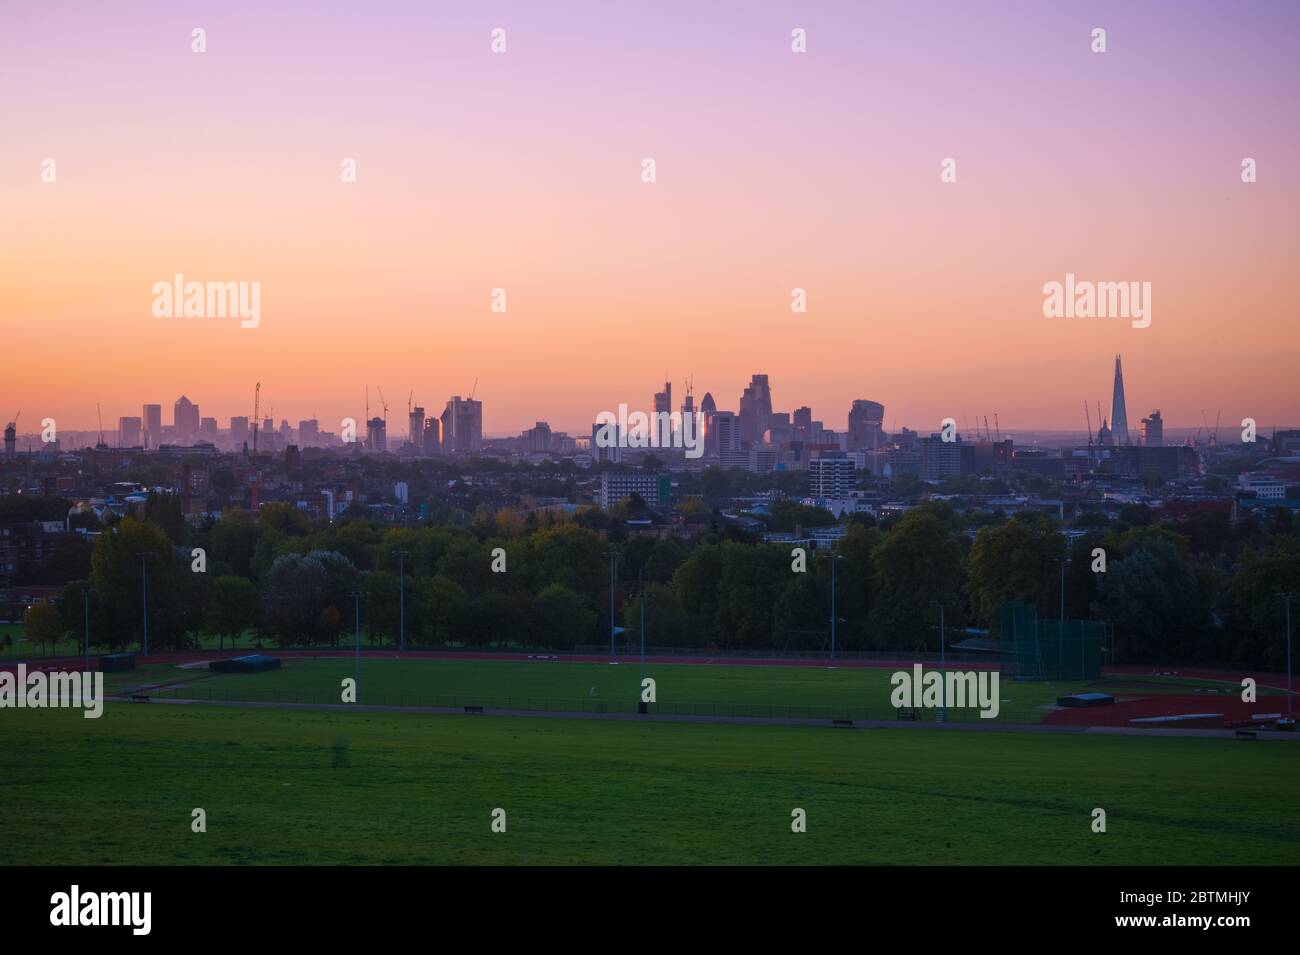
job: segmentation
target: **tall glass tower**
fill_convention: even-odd
[[[1131,443],[1127,418],[1121,360],[1117,353],[1115,360],[1114,380],[1110,423],[1113,439],[1115,445],[1127,445]]]

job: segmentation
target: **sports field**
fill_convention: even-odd
[[[596,712],[635,712],[640,695],[641,668],[635,659],[614,664],[544,659],[494,660],[416,657],[403,659],[364,657],[360,661],[357,702],[371,705],[450,706],[479,705],[499,708]],[[666,714],[818,718],[893,719],[896,713],[890,701],[892,667],[775,666],[648,663],[645,673],[656,681],[654,712]],[[342,679],[354,677],[354,661],[349,658],[315,658],[284,655],[282,669],[256,674],[211,674],[205,666],[148,665],[131,672],[105,675],[109,693],[142,692],[152,697],[231,701],[340,703]],[[1062,683],[1000,681],[998,723],[1040,723],[1060,695],[1098,689],[1122,697],[1126,694],[1202,694],[1205,707],[1219,706],[1239,696],[1240,686],[1226,681],[1169,677],[1109,677],[1101,681]],[[949,721],[980,720],[978,708],[948,709]],[[933,711],[922,711],[921,719],[933,719]],[[1263,686],[1261,694],[1278,692]]]
[[[0,864],[308,863],[766,863],[1253,864],[1300,863],[1300,762],[1292,745],[1221,740],[948,731],[846,731],[822,728],[269,710],[223,707],[110,704],[99,721],[68,710],[10,710],[1,715]],[[490,832],[491,811],[500,806],[508,814],[505,834]],[[191,809],[207,810],[208,832],[191,833]],[[807,833],[791,833],[791,810],[807,811]],[[1093,808],[1107,810],[1107,833],[1090,831]]]

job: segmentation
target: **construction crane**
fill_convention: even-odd
[[[102,415],[99,403],[97,401],[97,415],[99,427],[99,438],[97,447],[106,447],[103,436]]]
[[[1088,432],[1088,438],[1087,443],[1090,450],[1093,446],[1094,436],[1091,423],[1091,416],[1085,400],[1084,399],[1083,405],[1087,422]]]
[[[253,414],[252,451],[252,455],[255,459],[257,453],[258,433],[260,422],[260,381],[255,384],[255,401]]]
[[[998,443],[1001,443],[1000,425],[998,421],[998,416],[995,410],[994,420]]]
[[[477,384],[479,379],[476,377],[474,384],[470,392],[468,400],[472,401],[477,388]]]
[[[1216,414],[1216,423],[1213,429],[1209,427],[1207,413],[1202,409],[1202,416],[1209,447],[1212,448],[1217,448],[1217,435],[1221,418],[1221,411]]]
[[[385,428],[386,430],[388,406],[383,394],[381,387],[377,386],[383,412],[383,417]]]
[[[412,387],[408,396],[408,421],[412,411],[413,393],[413,389]]]

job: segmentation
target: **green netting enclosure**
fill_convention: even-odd
[[[1012,646],[1012,677],[1019,680],[1066,681],[1100,678],[1102,651],[1106,633],[1104,622],[1091,620],[1050,620],[1039,618],[1034,605],[1021,601],[1008,601],[1002,605],[1000,612],[1001,637]]]

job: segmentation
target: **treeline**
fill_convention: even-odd
[[[356,622],[368,642],[396,642],[403,591],[407,646],[533,647],[559,650],[609,642],[611,553],[616,553],[615,616],[627,642],[639,640],[644,589],[647,645],[759,651],[826,648],[829,644],[832,560],[835,565],[836,641],[841,650],[937,651],[940,605],[949,628],[997,626],[998,608],[1005,599],[1028,599],[1045,618],[1061,612],[1061,560],[1065,560],[1065,615],[1106,621],[1119,663],[1239,663],[1280,669],[1285,663],[1284,603],[1280,594],[1300,591],[1300,537],[1286,512],[1233,525],[1222,515],[1203,516],[1176,526],[1153,526],[1144,507],[1128,509],[1114,525],[1082,518],[1071,546],[1057,521],[1045,515],[967,517],[945,503],[928,503],[882,526],[857,518],[833,553],[809,551],[804,572],[796,572],[790,547],[747,539],[713,516],[692,540],[625,537],[612,541],[595,528],[609,517],[568,520],[481,512],[465,527],[382,528],[360,518],[331,523],[308,520],[288,505],[263,506],[258,518],[237,509],[198,529],[182,520],[171,500],[151,501],[145,519],[125,518],[95,538],[88,577],[67,584],[57,620],[31,621],[37,635],[83,637],[86,606],[96,647],[138,646],[143,630],[143,583],[147,573],[150,649],[180,649],[209,633],[224,643],[251,630],[263,642],[321,646],[350,642]],[[1097,548],[1104,552],[1105,571],[1095,570]],[[202,550],[203,572],[196,572],[195,550]]]

